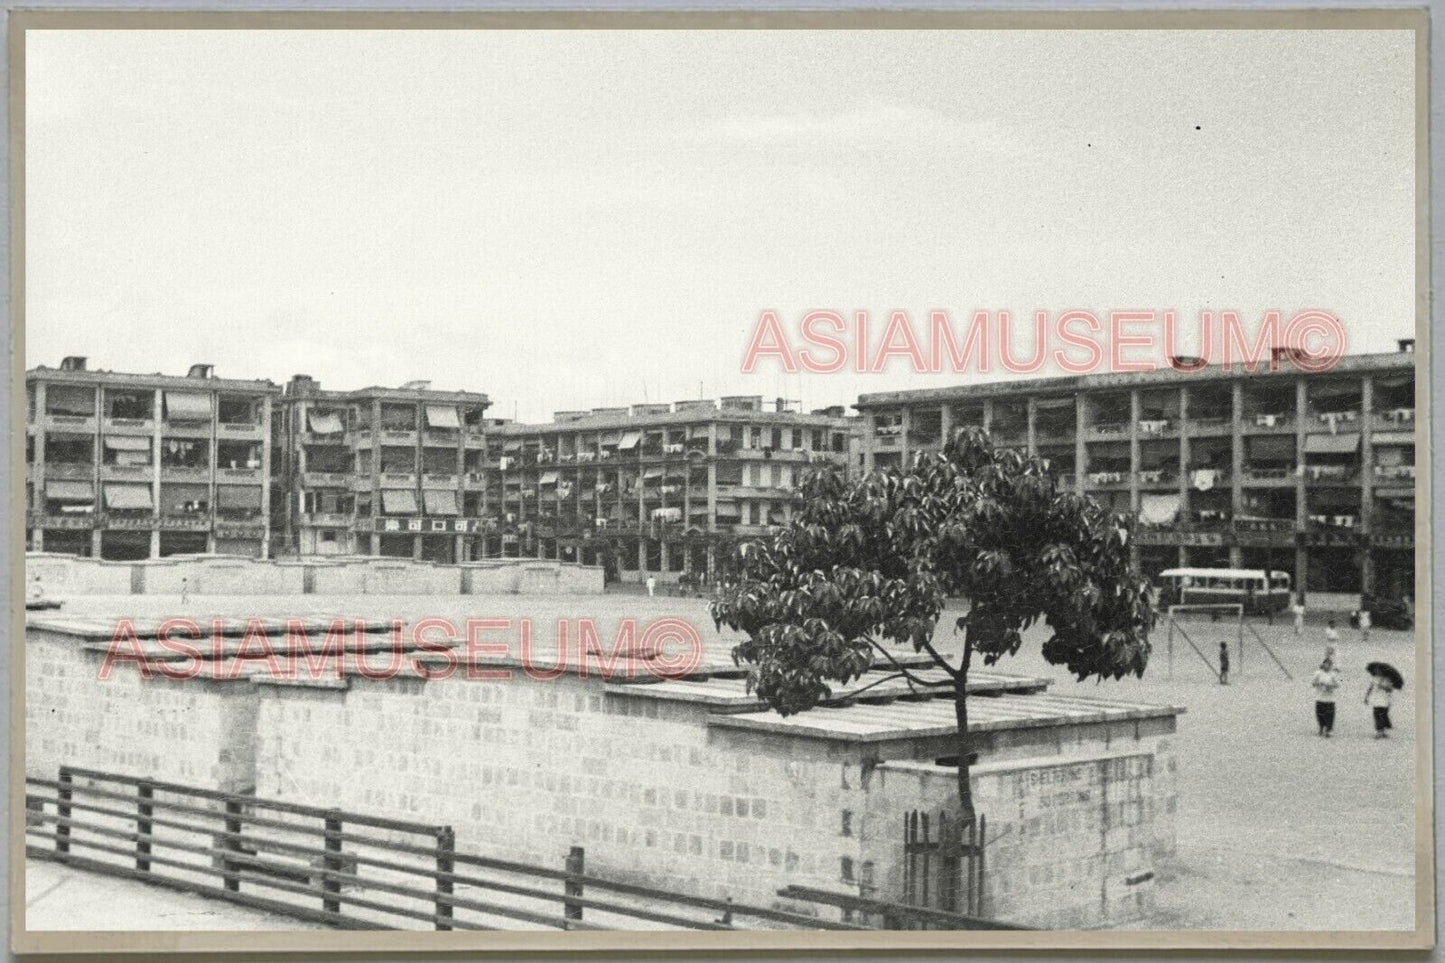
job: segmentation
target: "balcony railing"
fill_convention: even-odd
[[[1230,429],[1232,422],[1232,416],[1205,415],[1190,418],[1187,423],[1189,434],[1200,435],[1218,433],[1227,433]]]
[[[209,531],[212,526],[212,517],[207,513],[205,514],[161,514],[156,521],[157,527],[166,530],[201,531]]]
[[[1254,466],[1246,465],[1243,470],[1243,477],[1245,481],[1267,482],[1292,480],[1298,475],[1298,469],[1292,466]]]
[[[217,433],[219,437],[226,438],[258,439],[264,436],[264,428],[261,424],[253,422],[222,422],[217,425]]]
[[[100,479],[105,480],[148,480],[152,478],[155,469],[153,465],[102,465],[100,469]]]
[[[167,481],[208,482],[212,471],[208,466],[197,467],[193,466],[175,466],[162,464],[161,469],[161,475],[162,481]]]
[[[1377,480],[1414,480],[1416,476],[1416,466],[1411,464],[1403,464],[1399,465],[1375,465],[1373,474]]]
[[[155,423],[153,419],[118,418],[110,417],[104,419],[103,424],[104,431],[109,434],[123,435],[148,435],[154,433]]]
[[[1346,481],[1352,479],[1358,470],[1355,466],[1341,465],[1306,465],[1303,470],[1304,478],[1314,481]]]
[[[94,528],[96,524],[96,514],[89,512],[61,513],[48,513],[42,510],[32,510],[27,513],[27,522],[30,527],[37,528],[76,530],[88,530]]]
[[[1294,419],[1289,413],[1262,412],[1245,416],[1245,425],[1255,430],[1274,431],[1294,430]]]
[[[250,467],[238,468],[224,467],[217,470],[216,475],[217,479],[226,483],[247,482],[259,483],[264,481],[261,467]]]
[[[94,416],[58,414],[48,413],[45,417],[45,424],[48,431],[57,431],[87,433],[95,433],[97,426],[97,420]]]
[[[1405,426],[1412,426],[1415,422],[1415,407],[1398,407],[1394,408],[1377,410],[1374,414],[1375,419],[1378,423]]]
[[[46,461],[44,468],[45,477],[49,479],[76,479],[89,480],[95,475],[95,464],[86,462],[56,462]]]
[[[320,471],[308,471],[302,473],[302,482],[305,487],[347,487],[353,477],[353,473],[349,471],[342,472]]]

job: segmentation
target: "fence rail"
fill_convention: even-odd
[[[602,878],[586,872],[584,849],[574,846],[559,869],[457,851],[453,828],[280,801],[83,768],[61,766],[57,779],[26,777],[26,856],[230,901],[251,908],[347,929],[545,929],[578,930],[657,928],[727,930],[759,927],[856,930],[868,927],[761,906],[683,894]]]

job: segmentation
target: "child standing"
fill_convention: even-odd
[[[1326,657],[1314,675],[1312,685],[1316,693],[1315,713],[1320,736],[1327,738],[1331,736],[1335,719],[1336,693],[1340,683],[1339,676],[1331,659]]]
[[[1219,661],[1220,665],[1219,680],[1221,685],[1228,685],[1228,677],[1230,669],[1230,661],[1227,644],[1222,640],[1219,644]]]
[[[1388,680],[1372,675],[1370,685],[1366,693],[1365,704],[1372,709],[1377,739],[1387,738],[1392,725],[1389,715],[1392,699],[1393,687]]]
[[[1335,620],[1331,617],[1327,622],[1325,633],[1325,638],[1328,645],[1332,647],[1339,642],[1339,634],[1337,629]]]

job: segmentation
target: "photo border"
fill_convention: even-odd
[[[876,954],[954,950],[1060,951],[1423,950],[1433,946],[1435,921],[1432,624],[1431,487],[1429,471],[1416,479],[1416,598],[1431,603],[1417,606],[1415,678],[1424,683],[1416,704],[1416,928],[1412,931],[934,931],[825,932],[821,931],[642,932],[224,931],[27,931],[24,927],[24,645],[13,645],[8,669],[11,675],[9,837],[12,947],[22,953],[204,952],[209,953],[303,952],[354,953],[471,951],[489,953],[779,953],[860,952]],[[25,212],[24,130],[25,38],[30,30],[399,29],[669,29],[1256,30],[1263,29],[1408,30],[1415,33],[1416,147],[1416,347],[1417,463],[1431,436],[1430,269],[1428,11],[1421,9],[1018,11],[984,10],[687,11],[673,10],[379,11],[351,9],[323,11],[161,11],[12,9],[8,20],[10,195],[11,438],[25,437],[24,270]],[[11,639],[24,639],[24,500],[12,498]],[[25,477],[23,446],[12,447],[12,480]]]

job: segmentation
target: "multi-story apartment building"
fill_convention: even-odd
[[[273,521],[278,555],[380,555],[448,562],[483,558],[481,539],[483,481],[486,469],[489,396],[476,392],[431,390],[427,382],[411,382],[399,388],[370,387],[351,391],[323,390],[313,378],[298,374],[283,389],[275,432],[276,464]]]
[[[725,548],[737,539],[761,533],[791,518],[799,484],[810,465],[826,462],[847,468],[854,443],[852,424],[841,407],[803,414],[781,400],[766,406],[761,397],[747,396],[556,413],[551,425],[502,424],[491,433],[487,455],[499,469],[487,475],[476,507],[489,522],[482,545],[489,556],[546,558],[605,565],[623,579],[675,579],[684,572],[712,579],[725,561]]]
[[[87,369],[85,357],[69,357],[58,370],[42,367],[27,371],[26,473],[27,547],[110,559],[139,559],[185,553],[213,552],[263,557],[267,554],[272,404],[278,390],[271,382],[215,378],[210,365],[194,365],[187,376],[125,374]]]
[[[916,453],[937,450],[958,426],[988,427],[996,445],[1025,449],[1046,457],[1065,483],[1139,519],[1138,561],[1147,573],[1182,565],[1266,568],[1288,571],[1304,592],[1414,596],[1415,392],[1414,342],[1404,341],[1400,353],[1348,356],[1326,373],[1303,374],[1284,359],[1278,371],[1209,367],[1193,372],[1174,368],[1140,374],[1106,374],[976,384],[956,387],[863,395],[856,406],[863,415],[862,458],[865,469],[903,464]]]

